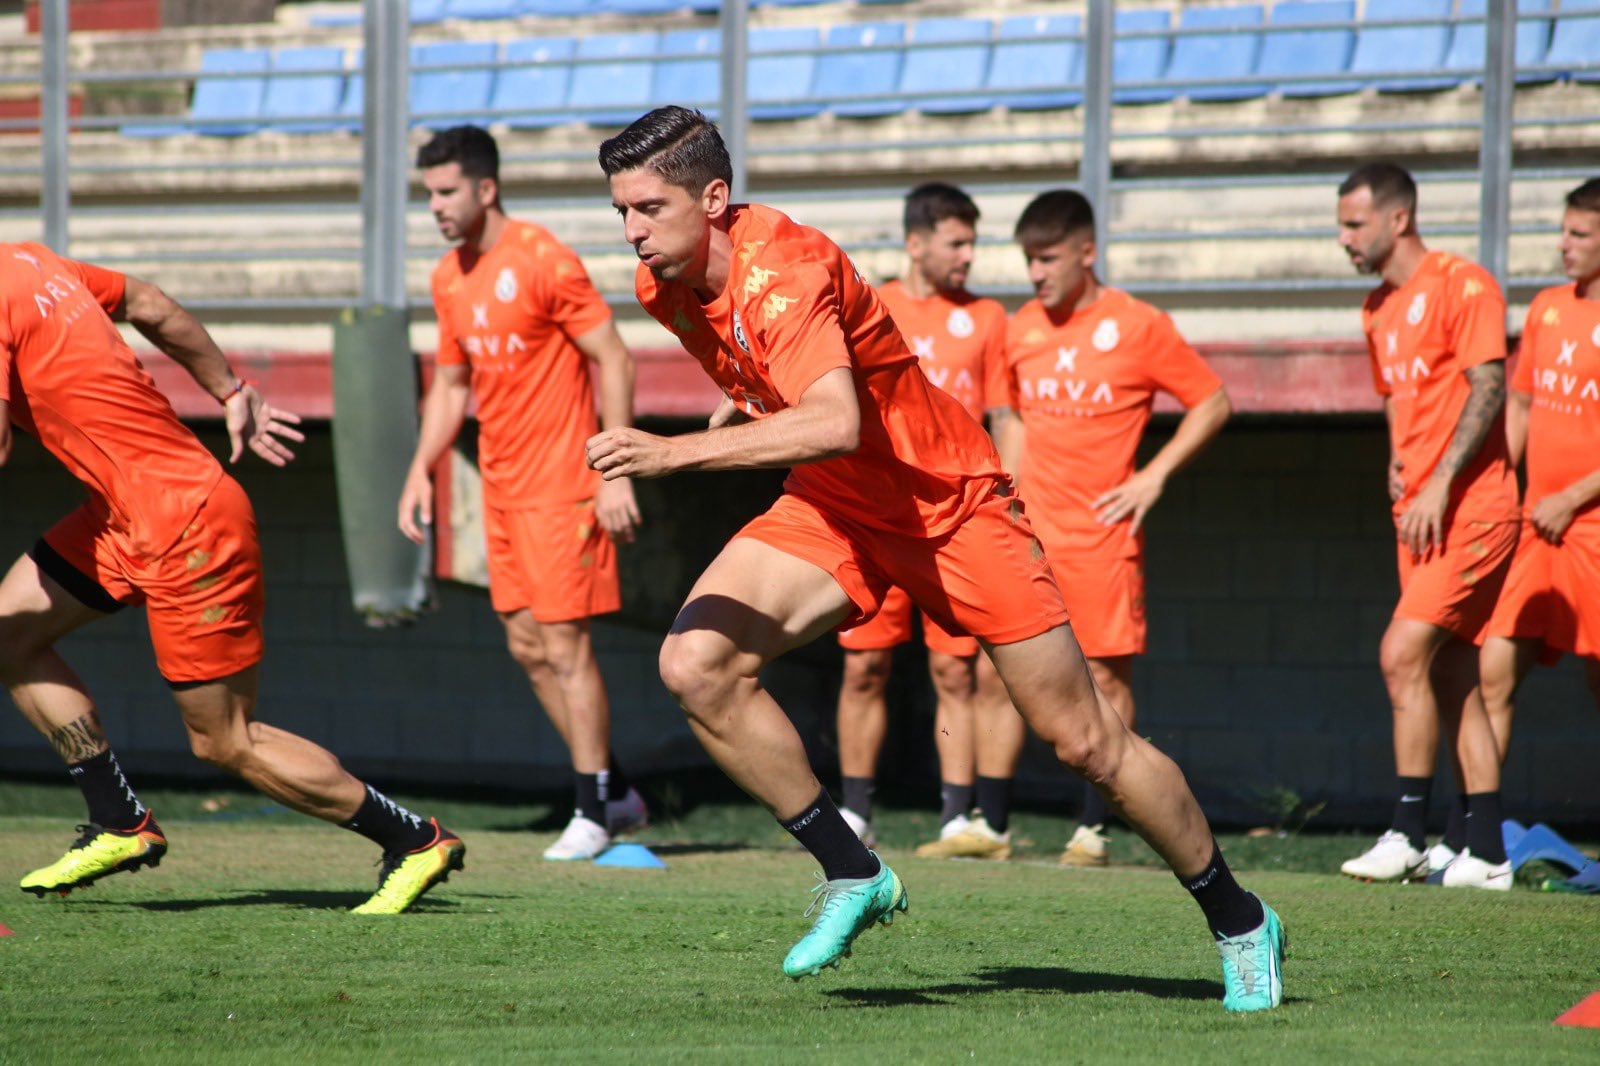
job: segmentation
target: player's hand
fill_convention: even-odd
[[[305,437],[296,427],[302,422],[298,415],[275,408],[268,404],[253,385],[247,383],[225,400],[225,419],[231,445],[230,464],[238,462],[246,445],[262,459],[281,468],[294,458],[294,453],[283,441],[303,442]]]
[[[617,544],[628,544],[634,540],[636,531],[642,520],[638,509],[632,484],[626,477],[613,480],[603,481],[596,495],[596,517],[601,527]]]
[[[1140,470],[1120,485],[1100,495],[1092,504],[1097,520],[1104,525],[1112,525],[1125,520],[1130,520],[1129,536],[1136,536],[1147,513],[1160,497],[1164,489],[1164,478],[1147,470]]]
[[[1538,535],[1551,544],[1559,544],[1575,517],[1577,509],[1563,492],[1556,492],[1539,500],[1531,509],[1530,519]]]
[[[1392,502],[1396,502],[1404,496],[1406,489],[1406,484],[1402,473],[1404,466],[1403,462],[1397,455],[1391,458],[1388,470],[1388,489]]]
[[[398,528],[408,539],[418,544],[425,543],[427,532],[433,521],[433,486],[427,471],[414,468],[408,471],[398,506]]]
[[[606,482],[626,477],[645,478],[659,477],[672,472],[671,455],[675,446],[671,439],[644,432],[637,429],[620,427],[605,430],[586,441],[586,459],[590,467],[601,472]]]
[[[1431,477],[1400,517],[1397,528],[1400,541],[1418,558],[1426,558],[1434,547],[1444,548],[1444,517],[1449,501],[1449,482]]]

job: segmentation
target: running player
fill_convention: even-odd
[[[697,581],[662,647],[660,672],[715,762],[768,809],[823,867],[813,926],[784,959],[784,972],[795,979],[840,962],[859,933],[908,906],[902,881],[854,835],[811,770],[798,733],[760,682],[761,667],[786,650],[876,613],[889,586],[900,586],[945,628],[972,633],[989,653],[1022,715],[1068,764],[1104,788],[1109,804],[1165,858],[1200,904],[1221,951],[1228,1009],[1267,1010],[1280,1001],[1284,938],[1276,914],[1235,882],[1178,767],[1123,724],[1096,689],[1079,652],[1050,568],[987,436],[952,397],[929,384],[877,296],[835,243],[767,206],[728,203],[731,164],[717,129],[696,111],[670,106],[650,112],[601,146],[600,157],[628,241],[641,259],[635,281],[642,306],[674,332],[726,395],[706,431],[668,438],[629,429],[606,430],[588,441],[588,461],[608,478],[730,468],[792,467],[783,496],[732,539]]]
[[[1170,478],[1214,439],[1230,416],[1231,404],[1220,381],[1162,311],[1098,281],[1092,205],[1079,192],[1063,189],[1042,193],[1025,208],[1014,229],[1037,296],[1012,316],[1007,337],[1008,381],[1023,440],[1018,487],[1028,504],[1030,519],[1049,558],[1095,684],[1131,730],[1136,722],[1131,680],[1134,657],[1146,651],[1142,524]],[[1098,790],[1086,783],[1080,823],[1059,860],[1066,865],[1105,865],[1108,861],[1107,808]],[[1158,391],[1171,394],[1187,409],[1170,440],[1140,469],[1134,457]],[[1015,417],[996,421],[1002,440],[1019,431]]]
[[[1002,375],[1005,309],[996,301],[975,296],[965,288],[975,249],[979,208],[964,191],[947,183],[931,182],[915,187],[905,198],[903,216],[908,269],[903,278],[880,285],[878,293],[932,383],[954,396],[974,419],[982,422],[987,408],[1007,405]],[[845,654],[837,720],[844,804],[840,813],[869,847],[873,844],[871,804],[877,766],[887,726],[886,689],[895,647],[911,639],[913,607],[904,589],[891,589],[876,617],[838,635]],[[950,634],[924,612],[921,623],[935,697],[935,741],[941,769],[941,838],[918,852],[966,839],[975,791],[974,756],[985,734],[974,735],[973,700],[977,697],[978,642],[967,634]],[[988,858],[1009,855],[1005,821],[1009,805],[1009,780],[980,778],[976,784],[980,804],[1000,831],[976,840],[978,854]],[[986,699],[1006,699],[991,668],[984,671]],[[1023,726],[1019,717],[1010,711],[1019,740]]]
[[[497,144],[489,133],[471,125],[442,130],[419,150],[418,163],[440,233],[458,246],[441,259],[431,281],[440,338],[434,376],[425,398],[419,440],[397,510],[400,531],[420,544],[432,519],[431,471],[457,437],[474,394],[481,431],[479,446],[491,604],[503,623],[511,656],[522,666],[542,707],[569,749],[575,776],[575,811],[564,831],[543,853],[546,860],[591,860],[609,847],[612,835],[644,826],[648,813],[611,754],[608,697],[593,651],[590,619],[621,607],[615,542],[629,542],[640,520],[631,484],[626,479],[605,483],[583,463],[583,442],[599,428],[631,425],[634,369],[605,305],[576,254],[541,226],[506,216],[499,200]],[[597,425],[589,361],[599,369],[600,419]]]
[[[378,890],[355,913],[397,914],[463,863],[465,847],[454,834],[412,813],[345,771],[333,755],[310,741],[255,720],[258,668],[262,653],[262,578],[254,512],[244,492],[178,418],[112,324],[113,317],[131,322],[223,405],[234,462],[247,446],[266,461],[281,467],[293,457],[285,441],[303,441],[296,416],[270,407],[250,384],[234,375],[225,357],[199,322],[151,283],[59,257],[40,244],[0,244],[0,463],[9,449],[11,423],[35,436],[88,489],[89,500],[46,532],[0,582],[0,675],[19,710],[50,741],[85,797],[89,822],[61,860],[23,876],[20,889],[41,896],[86,887],[105,875],[158,865],[169,847],[163,832],[128,780],[108,744],[91,696],[54,646],[72,631],[131,605],[144,605],[159,670],[174,694],[195,756],[235,774],[278,803],[363,834],[384,849]]]
[[[1381,279],[1364,303],[1362,320],[1377,390],[1382,396],[1392,444],[1388,478],[1396,529],[1401,595],[1380,647],[1380,663],[1392,705],[1396,772],[1396,801],[1390,826],[1371,849],[1340,867],[1347,876],[1378,882],[1440,872],[1444,885],[1507,889],[1512,881],[1502,842],[1497,750],[1478,684],[1478,650],[1518,539],[1516,494],[1501,421],[1505,380],[1505,305],[1497,284],[1484,269],[1460,257],[1426,249],[1416,227],[1416,186],[1409,172],[1391,163],[1373,163],[1357,168],[1338,188],[1339,242],[1359,271]],[[1458,769],[1461,815],[1441,846],[1424,851],[1425,818],[1441,730],[1452,743]]]
[[[1560,240],[1563,269],[1572,282],[1541,291],[1529,307],[1508,403],[1507,430],[1513,464],[1526,454],[1527,480],[1521,538],[1480,655],[1483,691],[1502,763],[1509,745],[1516,688],[1537,660],[1553,663],[1566,651],[1583,657],[1588,688],[1600,707],[1600,509],[1595,508],[1600,496],[1600,178],[1588,180],[1567,195]]]

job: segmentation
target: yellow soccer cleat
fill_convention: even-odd
[[[920,845],[914,853],[921,857],[950,858],[973,858],[999,861],[1009,859],[1012,851],[1008,833],[997,833],[979,813],[959,830],[946,834],[942,833],[939,839]]]
[[[425,847],[409,852],[384,853],[377,892],[364,903],[352,910],[352,914],[373,915],[401,914],[434,885],[447,880],[450,872],[464,869],[465,844],[458,837],[443,828],[433,819],[436,832],[435,840]]]
[[[118,872],[158,866],[167,849],[167,842],[151,812],[147,810],[143,822],[133,830],[111,830],[92,823],[77,826],[80,836],[62,858],[53,864],[28,873],[20,882],[21,890],[42,897],[50,891],[65,896],[73,889],[87,887],[100,878]]]

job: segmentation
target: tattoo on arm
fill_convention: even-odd
[[[1503,362],[1495,361],[1468,368],[1465,373],[1470,385],[1470,393],[1446,451],[1439,463],[1439,470],[1453,480],[1480,450],[1503,407],[1505,396],[1505,367]]]
[[[89,713],[66,725],[52,731],[47,735],[50,743],[65,762],[72,764],[94,757],[107,749],[107,744],[97,713],[91,709]]]

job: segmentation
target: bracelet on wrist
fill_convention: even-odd
[[[219,403],[225,405],[231,398],[244,390],[250,383],[245,379],[241,377],[236,379],[233,387],[226,393],[217,399]]]

